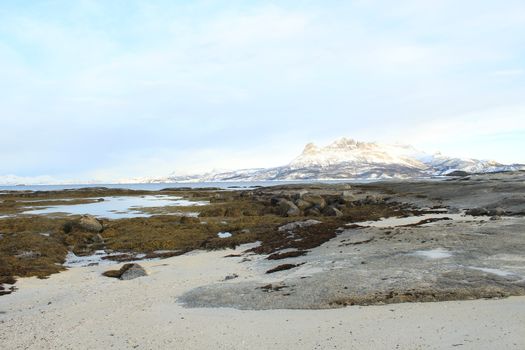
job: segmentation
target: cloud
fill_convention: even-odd
[[[524,3],[510,0],[504,4],[483,1],[453,1],[427,2],[403,0],[394,7],[384,1],[371,1],[307,3],[219,2],[131,2],[125,7],[103,1],[40,3],[32,7],[10,4],[0,16],[0,93],[2,136],[0,140],[0,174],[11,173],[34,175],[45,173],[58,176],[100,177],[158,175],[175,170],[189,172],[210,167],[225,168],[278,165],[292,158],[305,142],[347,136],[379,141],[399,138],[433,146],[466,137],[487,137],[492,133],[503,133],[523,124],[518,107],[524,94],[522,37],[518,34],[524,31]]]

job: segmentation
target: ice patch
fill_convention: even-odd
[[[220,238],[228,238],[232,236],[233,235],[229,232],[220,232],[216,235]]]
[[[367,221],[351,223],[347,224],[348,226],[355,225],[366,227],[388,228],[397,227],[416,224],[423,220],[432,219],[440,219],[449,218],[455,221],[462,221],[466,222],[475,221],[481,221],[485,218],[476,217],[468,215],[459,214],[443,213],[432,213],[418,216],[403,217],[399,217],[383,218],[379,220],[373,221]],[[427,223],[423,225],[431,225],[434,223]]]
[[[441,259],[448,258],[452,256],[452,253],[446,250],[441,248],[436,248],[438,249],[428,250],[424,250],[416,251],[410,254],[411,255],[423,257],[430,259]]]

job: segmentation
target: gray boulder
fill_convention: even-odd
[[[124,264],[119,270],[110,270],[103,273],[104,276],[109,277],[118,278],[121,280],[129,280],[134,279],[140,277],[147,276],[147,272],[145,270],[141,265],[134,263]]]
[[[147,272],[145,270],[141,265],[134,263],[132,264],[126,264],[123,266],[129,265],[121,275],[120,278],[122,280],[129,280],[134,279],[140,277],[147,276]]]
[[[339,217],[344,215],[339,209],[334,206],[328,206],[323,210],[323,214],[327,216],[334,216]]]
[[[279,211],[281,215],[286,216],[299,216],[301,215],[301,211],[293,202],[284,199],[279,202]]]
[[[103,230],[103,225],[94,216],[90,215],[83,215],[80,219],[78,223],[80,228],[87,231],[99,233]]]
[[[309,195],[307,194],[302,197],[303,200],[311,203],[321,209],[322,209],[326,206],[326,202],[324,198],[322,196],[314,195]]]
[[[312,206],[312,203],[306,201],[302,199],[297,199],[295,202],[295,204],[299,209],[304,210]]]
[[[307,190],[302,190],[292,195],[292,198],[296,200],[299,199],[304,198],[302,197],[309,193],[308,192]]]
[[[355,201],[357,200],[356,196],[351,192],[353,191],[346,190],[342,192],[340,198],[341,202],[344,203]]]
[[[310,208],[305,211],[305,215],[308,216],[319,216],[321,215],[321,211],[317,207],[313,207],[311,208]]]
[[[484,216],[489,215],[489,211],[485,208],[473,208],[468,210],[464,213],[467,215],[476,216]]]
[[[506,211],[502,208],[499,207],[494,209],[489,210],[489,215],[492,216],[502,216],[506,215]]]

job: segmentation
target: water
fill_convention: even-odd
[[[55,214],[64,213],[70,215],[79,215],[88,214],[103,218],[115,219],[137,217],[147,217],[154,215],[143,211],[140,208],[150,208],[170,206],[194,206],[196,207],[210,204],[205,201],[193,201],[185,200],[180,197],[164,195],[148,195],[144,196],[125,196],[103,197],[104,201],[98,201],[93,203],[49,206],[42,208],[32,208],[22,213],[32,215]],[[198,213],[183,213],[186,215],[194,215]]]
[[[103,187],[115,189],[122,189],[156,191],[167,188],[210,188],[214,187],[224,189],[244,189],[262,186],[272,186],[290,184],[299,184],[304,183],[308,184],[315,183],[366,183],[378,180],[297,180],[295,181],[265,181],[243,182],[204,182],[172,183],[147,183],[125,184],[81,184],[59,185],[28,185],[6,186],[0,186],[0,191],[57,191],[67,189],[75,189],[86,188]]]

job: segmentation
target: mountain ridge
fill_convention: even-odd
[[[372,179],[407,178],[420,178],[445,175],[455,171],[462,171],[470,173],[481,173],[505,171],[525,170],[525,164],[503,164],[495,161],[443,156],[439,153],[429,154],[419,150],[410,145],[396,144],[382,144],[374,142],[364,142],[342,137],[325,146],[321,147],[311,142],[305,145],[302,153],[286,165],[269,168],[241,169],[240,170],[193,175],[181,177],[173,174],[165,178],[153,180],[157,182],[204,182],[227,181],[306,180]]]
[[[324,146],[319,146],[311,142],[305,145],[303,151],[286,165],[267,168],[253,168],[228,171],[211,171],[203,174],[181,175],[174,173],[164,177],[148,178],[129,178],[115,183],[161,183],[180,182],[259,181],[321,180],[368,179],[394,179],[425,178],[446,175],[455,171],[471,173],[485,173],[505,171],[525,170],[525,164],[504,164],[490,160],[482,160],[466,158],[450,157],[438,153],[430,154],[417,149],[410,145],[400,144],[385,144],[374,142],[364,142],[342,137]],[[35,177],[39,181],[33,181],[29,178],[6,175],[0,177],[0,184],[8,185],[25,184],[72,184],[72,181],[58,181],[46,176]],[[98,184],[107,183],[102,181],[89,181],[84,183]]]

